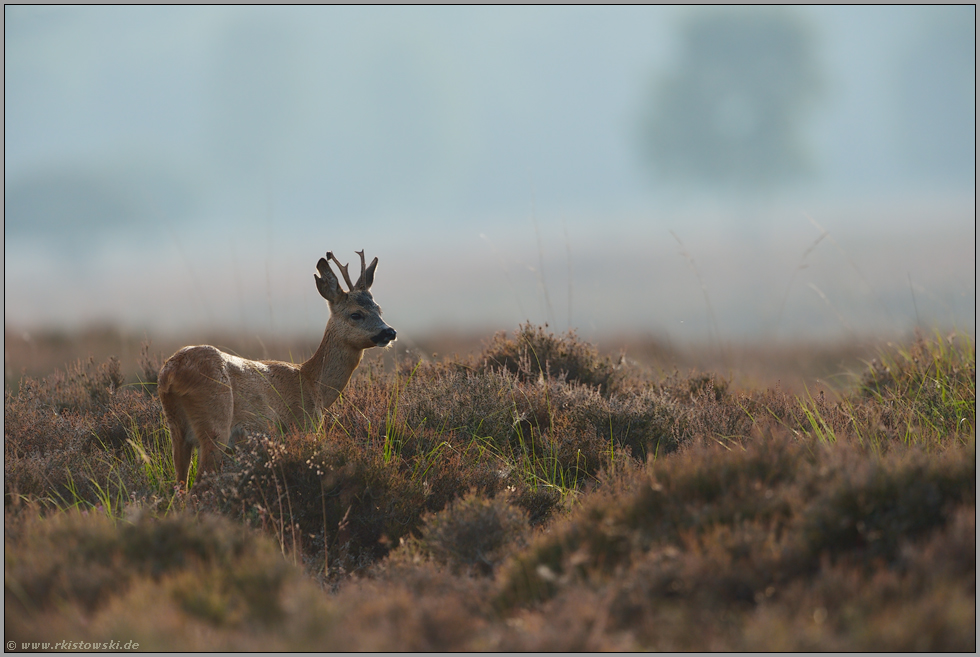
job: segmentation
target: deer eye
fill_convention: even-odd
[[[350,319],[357,321],[363,319],[363,314],[359,312],[355,312],[350,315]]]

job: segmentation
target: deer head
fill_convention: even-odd
[[[363,250],[357,252],[361,262],[361,273],[356,283],[351,283],[347,265],[340,263],[332,252],[326,252],[326,258],[320,258],[317,264],[317,271],[314,275],[317,288],[321,296],[327,301],[331,311],[330,324],[335,324],[343,340],[349,344],[363,349],[373,346],[384,347],[396,339],[396,331],[387,325],[381,318],[381,309],[375,302],[370,292],[379,258],[375,257],[367,267]],[[349,291],[344,290],[329,264],[330,259],[334,262],[340,271]]]

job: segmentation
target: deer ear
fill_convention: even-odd
[[[320,258],[317,264],[317,271],[319,272],[314,274],[315,281],[318,291],[322,297],[331,303],[335,303],[343,299],[347,295],[341,287],[337,278],[329,266],[328,262],[325,258]]]
[[[364,273],[364,289],[369,290],[372,286],[376,270],[378,263],[378,259],[376,256],[371,263],[367,268]]]

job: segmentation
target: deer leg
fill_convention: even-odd
[[[186,487],[190,464],[193,446],[182,438],[179,439],[175,437],[173,440],[173,455],[175,471],[177,480],[182,486]]]
[[[231,427],[233,408],[233,397],[230,389],[225,387],[220,394],[214,396],[206,410],[202,407],[194,409],[192,425],[199,444],[198,473],[202,474],[216,471],[219,455],[231,441]]]
[[[187,435],[190,430],[187,417],[181,405],[178,397],[170,394],[161,394],[160,397],[166,416],[171,438],[173,451],[173,460],[176,478],[179,483],[186,487],[187,480],[193,446],[193,435]]]
[[[213,438],[209,434],[201,437],[199,449],[198,468],[198,476],[214,471],[218,468],[216,466],[215,449]]]

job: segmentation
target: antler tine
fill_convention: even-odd
[[[365,287],[365,278],[366,264],[365,257],[363,249],[360,251],[356,251],[360,258],[361,264],[361,272],[358,280],[354,287],[361,288]]]
[[[326,253],[327,257],[334,261],[341,273],[350,291],[354,289],[354,285],[352,285],[349,275],[347,265],[341,264],[331,251]]]

